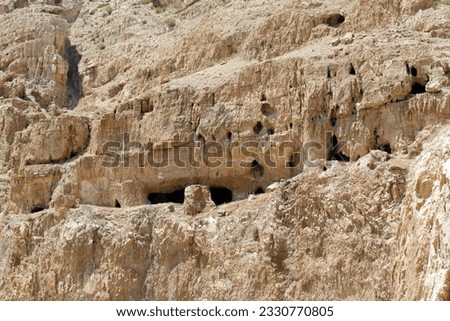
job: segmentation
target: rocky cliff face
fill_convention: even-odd
[[[316,1],[212,0],[186,1],[6,0],[0,6],[0,298],[11,300],[348,300],[450,300],[450,6],[441,1],[421,0],[372,1],[364,0]]]

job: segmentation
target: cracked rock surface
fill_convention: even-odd
[[[0,5],[0,300],[450,300],[450,5],[430,0],[340,0],[336,1],[198,0],[132,0],[5,0]]]

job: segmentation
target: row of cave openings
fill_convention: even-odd
[[[147,198],[150,204],[176,203],[180,204],[184,204],[185,194],[185,188],[183,187],[167,193],[153,192],[149,193]],[[232,202],[233,200],[233,192],[229,189],[225,187],[209,187],[210,192],[212,201],[214,202],[216,206]],[[252,194],[256,195],[261,194],[265,192],[262,187],[258,187]],[[115,208],[120,208],[121,206],[118,200],[115,200]]]
[[[260,112],[264,117],[269,118],[276,114],[276,110],[267,100],[266,94],[262,93],[260,100],[261,104],[260,105]],[[261,121],[257,121],[255,125],[254,125],[252,129],[254,134],[258,136],[265,134],[271,136],[275,134],[275,129],[273,126],[269,126],[265,127]],[[206,138],[201,134],[197,134],[196,140],[204,144],[206,142]],[[231,131],[227,131],[226,138],[230,141],[232,140],[233,134]],[[293,129],[293,124],[292,121],[289,125],[289,129]],[[214,141],[216,141],[216,138],[213,134],[212,139]]]

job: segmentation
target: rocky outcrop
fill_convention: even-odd
[[[261,1],[86,1],[6,1],[0,7],[0,169],[0,298],[14,300],[203,300],[357,300],[449,300],[448,202],[450,91],[449,34],[450,6],[434,1],[283,1],[276,3]]]

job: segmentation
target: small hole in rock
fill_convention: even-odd
[[[261,113],[265,116],[267,117],[275,113],[275,110],[269,103],[265,102],[267,103],[262,103],[261,108]]]
[[[351,63],[350,68],[349,74],[354,75],[356,75],[356,71],[353,65]]]
[[[291,123],[293,122],[289,123],[289,129],[292,129],[293,127],[293,123]]]
[[[267,135],[273,135],[275,132],[276,131],[272,128],[271,128],[267,130]]]
[[[336,117],[331,117],[330,120],[331,125],[334,127],[335,126],[337,121]]]
[[[148,201],[152,204],[169,203],[169,202],[183,204],[184,200],[184,196],[185,188],[183,188],[167,193],[149,193],[148,197]]]
[[[152,103],[148,100],[142,100],[141,103],[141,113],[143,114],[153,112],[154,108]]]
[[[47,209],[47,207],[42,205],[35,205],[37,206],[33,206],[31,209],[31,213],[35,213],[43,211],[46,209]]]
[[[212,201],[217,205],[219,205],[231,202],[233,197],[232,191],[227,188],[221,187],[211,187],[210,189],[211,197]]]
[[[255,126],[253,127],[253,131],[255,134],[259,134],[261,131],[263,127],[261,122],[257,122]]]
[[[326,23],[331,27],[336,28],[340,26],[341,24],[345,22],[345,18],[343,15],[339,14],[335,14],[331,16],[326,20]]]
[[[197,137],[197,141],[203,144],[204,144],[206,140],[205,141],[205,137],[201,134],[198,134]]]
[[[258,161],[254,160],[253,160],[251,165],[253,174],[256,179],[260,179],[263,177],[264,173],[264,167],[261,165],[260,165]]]
[[[411,68],[411,75],[414,77],[416,77],[418,73],[417,69],[413,66]]]
[[[265,193],[264,189],[260,187],[258,187],[254,193],[256,195],[262,194]]]
[[[227,137],[230,141],[232,137],[232,133],[231,132],[227,132]]]
[[[261,99],[260,99],[263,103],[263,101],[267,101],[267,98],[265,94],[263,92],[261,95]]]
[[[121,208],[121,205],[117,199],[115,201],[115,207],[117,208]]]
[[[392,151],[391,147],[389,143],[388,143],[386,144],[385,144],[381,146],[380,147],[379,149],[389,154],[393,153],[392,152]]]
[[[323,168],[323,171],[327,171],[327,167],[325,165]]]

